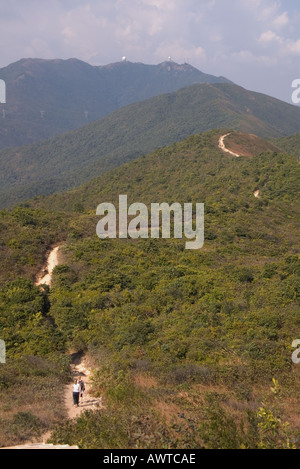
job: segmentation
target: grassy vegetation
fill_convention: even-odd
[[[226,137],[226,147],[235,153],[241,156],[246,156],[251,157],[256,156],[262,153],[270,152],[277,152],[277,153],[282,151],[279,146],[277,146],[268,141],[264,140],[260,138],[255,135],[250,135],[240,132],[235,131]],[[287,152],[287,149],[284,151]]]
[[[296,157],[269,151],[254,158],[231,158],[217,149],[220,132],[216,131],[188,139],[127,164],[71,192],[38,198],[12,211],[3,211],[1,259],[24,256],[23,279],[13,280],[14,274],[20,275],[20,264],[7,263],[2,279],[0,336],[7,340],[10,366],[22,370],[18,363],[27,355],[42,358],[48,380],[65,379],[64,365],[53,366],[54,361],[65,364],[65,352],[70,349],[86,352],[93,357],[96,371],[93,384],[94,394],[104,396],[104,410],[84,413],[78,420],[62,422],[63,414],[59,411],[59,423],[52,436],[53,443],[76,444],[83,448],[280,448],[299,447],[299,368],[291,362],[291,342],[298,337],[300,327],[299,314],[300,273],[299,252],[299,165]],[[198,251],[185,251],[185,240],[99,240],[95,234],[97,205],[103,202],[117,203],[119,194],[127,194],[129,202],[205,202],[205,247]],[[42,246],[64,239],[63,262],[54,272],[52,291],[41,291],[32,285],[33,269],[27,251],[42,264]],[[34,432],[42,431],[42,419],[36,406],[35,392],[30,403],[33,416],[10,416],[9,434],[21,435],[25,419],[30,420]],[[13,413],[28,412],[28,408],[16,406]],[[12,235],[17,240],[26,238],[26,243],[10,243]],[[1,401],[3,407],[10,400],[7,393]],[[21,370],[18,384],[27,378]],[[47,399],[47,387],[38,400]],[[260,190],[260,199],[253,197],[254,190]]]
[[[30,350],[30,355],[8,360],[6,366],[0,365],[0,391],[1,395],[0,414],[1,429],[0,434],[0,447],[12,446],[34,440],[39,439],[66,416],[63,401],[60,396],[69,378],[69,362],[67,357],[52,351],[51,356],[33,356],[34,350]],[[33,344],[28,336],[28,345]]]
[[[290,153],[294,155],[299,158],[300,158],[300,133],[297,134],[289,137],[287,137],[278,139],[274,139],[274,143],[285,150],[285,151]]]
[[[2,211],[0,226],[1,235],[0,250],[0,338],[6,342],[7,354],[7,363],[0,366],[0,393],[1,397],[0,410],[0,447],[9,446],[30,441],[34,438],[40,438],[65,416],[65,411],[62,396],[63,388],[70,376],[68,356],[64,338],[53,322],[50,312],[50,305],[46,289],[42,290],[34,286],[35,277],[42,267],[48,248],[54,242],[65,239],[67,231],[66,219],[61,215],[19,206],[10,212]]]

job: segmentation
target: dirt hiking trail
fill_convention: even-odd
[[[238,154],[233,152],[227,148],[224,141],[226,137],[227,137],[232,134],[231,133],[227,133],[227,134],[220,136],[219,141],[219,148],[223,151],[232,155],[233,156],[237,157],[235,158],[239,158],[242,156]],[[256,190],[254,193],[255,198],[260,199],[260,190]]]
[[[49,255],[48,255],[46,268],[44,268],[40,274],[38,276],[35,284],[36,286],[40,286],[45,284],[49,286],[50,287],[51,286],[52,278],[52,274],[55,267],[59,265],[59,252],[62,246],[57,246],[52,248]]]
[[[84,410],[94,409],[102,407],[102,398],[97,399],[90,395],[91,381],[92,372],[91,372],[89,363],[88,362],[88,358],[81,354],[72,354],[72,363],[71,367],[72,377],[75,379],[81,378],[85,385],[85,390],[83,400],[80,399],[79,407],[74,407],[73,400],[73,382],[72,382],[66,386],[64,397],[65,401],[65,405],[67,410],[68,418],[71,419],[78,417]]]
[[[78,417],[82,412],[86,410],[103,408],[102,402],[102,398],[95,398],[90,395],[92,373],[88,358],[84,355],[79,353],[73,353],[71,356],[71,372],[73,380],[81,377],[85,385],[85,391],[82,399],[80,399],[79,407],[74,407],[73,400],[73,384],[72,380],[68,385],[65,386],[64,395],[64,399],[65,407],[68,419],[73,419]],[[52,248],[47,258],[47,265],[37,277],[35,284],[36,286],[47,285],[51,287],[53,269],[59,265],[60,258],[59,253],[62,246],[59,245]],[[58,445],[46,444],[51,435],[51,432],[48,432],[42,436],[42,442],[28,442],[19,446],[4,448],[0,449],[78,449],[78,446],[72,447],[65,445]]]
[[[221,136],[219,140],[219,148],[225,152],[230,154],[238,158],[242,155],[240,155],[238,154],[233,152],[226,148],[224,141],[226,137],[227,137],[232,134],[231,133],[227,133],[227,134]]]
[[[83,400],[81,400],[79,407],[74,407],[73,400],[73,382],[66,386],[64,397],[67,413],[67,417],[70,419],[76,418],[84,410],[91,408],[99,407],[101,405],[101,399],[92,398],[89,393],[91,373],[87,357],[82,354],[76,353],[71,355],[71,371],[73,379],[81,377],[84,382],[86,388],[84,393]],[[48,254],[46,268],[45,267],[37,278],[36,285],[39,286],[46,284],[51,288],[53,269],[60,264],[60,252],[62,245],[52,246],[50,253]],[[43,440],[45,441],[48,439],[49,435],[45,435]]]
[[[88,358],[81,354],[77,353],[71,355],[72,362],[71,367],[71,372],[74,379],[81,377],[85,385],[85,390],[83,400],[80,400],[79,407],[74,407],[73,400],[73,382],[65,386],[64,397],[65,407],[68,419],[73,419],[78,417],[83,411],[87,410],[103,408],[102,402],[102,398],[95,398],[90,395],[91,381],[92,373],[88,362]],[[42,442],[27,442],[22,445],[13,447],[1,448],[2,449],[39,449],[37,450],[46,449],[80,449],[76,446],[46,444],[51,435],[51,431],[41,437]]]

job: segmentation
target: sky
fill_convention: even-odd
[[[125,56],[129,61],[150,64],[158,64],[170,58],[178,63],[189,63],[203,72],[225,77],[250,90],[261,92],[292,103],[292,82],[300,77],[300,0],[50,0],[0,0],[0,68],[23,58],[66,59],[75,57],[94,65],[104,65],[119,61]]]

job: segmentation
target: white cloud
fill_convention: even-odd
[[[275,18],[273,22],[274,27],[277,28],[281,28],[289,24],[289,19],[288,14],[289,13],[285,12]]]
[[[300,39],[293,41],[295,40],[288,39],[280,36],[270,30],[263,33],[262,34],[259,39],[259,42],[265,46],[275,45],[277,46],[276,51],[277,51],[277,55],[283,58],[287,58],[294,55],[300,55]]]
[[[280,44],[283,42],[282,38],[272,31],[270,30],[267,31],[262,33],[259,39],[259,42],[263,44],[268,44],[272,42],[276,42]]]
[[[288,55],[299,55],[300,57],[300,39],[299,39],[296,41],[287,40],[282,51]]]

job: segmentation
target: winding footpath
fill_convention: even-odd
[[[36,286],[46,285],[51,286],[52,278],[53,271],[55,267],[59,265],[59,251],[61,248],[61,246],[57,246],[53,248],[52,249],[47,259],[47,266],[45,270],[39,275],[37,280],[35,284],[36,284]]]
[[[242,156],[238,154],[231,151],[232,150],[227,149],[224,142],[225,138],[232,134],[231,133],[231,132],[220,137],[219,142],[219,148],[225,152],[230,154],[238,158]]]
[[[66,385],[64,395],[64,401],[68,419],[72,419],[78,417],[84,410],[102,407],[102,398],[97,399],[90,395],[91,377],[92,373],[87,362],[87,358],[83,356],[75,355],[71,367],[72,378],[76,378],[81,377],[85,384],[85,389],[84,398],[80,403],[79,407],[74,407],[73,402],[73,383]],[[46,267],[37,277],[35,284],[37,286],[47,285],[51,287],[53,272],[54,268],[59,265],[59,252],[62,246],[59,245],[52,248],[48,256]],[[29,442],[22,445],[8,448],[0,448],[3,449],[48,449],[80,449],[76,446],[46,444],[51,435],[51,431],[42,436],[42,443]]]
[[[85,384],[86,390],[84,394],[84,400],[81,402],[79,407],[74,407],[72,395],[73,393],[73,382],[66,386],[64,396],[65,405],[68,419],[73,419],[80,415],[80,413],[88,408],[102,407],[101,397],[100,399],[92,398],[89,393],[91,372],[88,365],[86,357],[82,357],[78,355],[75,355],[71,367],[71,372],[74,379],[80,377],[82,378]],[[52,248],[48,256],[46,269],[39,275],[36,284],[38,286],[47,285],[51,287],[53,271],[60,263],[60,258],[59,253],[63,245],[59,245]],[[44,443],[49,439],[50,434],[46,434],[43,439]]]
[[[71,370],[73,378],[83,377],[86,387],[85,398],[78,408],[73,406],[72,394],[73,384],[66,386],[65,395],[65,402],[68,414],[68,418],[75,418],[87,407],[93,407],[101,405],[101,399],[95,399],[90,397],[89,392],[90,380],[91,372],[88,366],[87,358],[75,354],[71,366]],[[53,271],[60,263],[59,252],[62,246],[61,244],[52,248],[48,256],[46,269],[39,275],[36,282],[36,286],[48,285],[50,288],[52,283]]]

